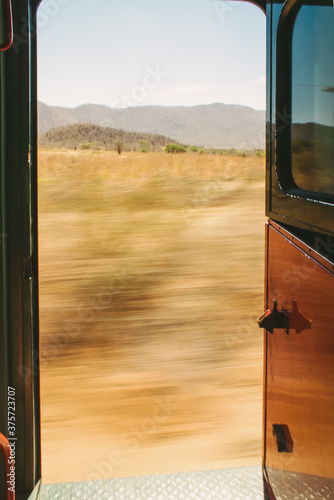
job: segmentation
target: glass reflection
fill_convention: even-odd
[[[334,194],[334,174],[333,165],[334,143],[334,68],[333,59],[334,37],[334,12],[333,5],[302,5],[295,20],[292,43],[292,142],[291,146],[292,154],[292,171],[295,182],[300,189]]]

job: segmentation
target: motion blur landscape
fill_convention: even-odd
[[[188,151],[182,154],[168,154],[164,152],[109,151],[89,149],[39,149],[39,217],[42,427],[42,477],[44,483],[99,479],[146,474],[223,468],[259,464],[261,459],[262,385],[262,336],[255,320],[263,310],[264,237],[264,157],[256,154],[215,154],[211,152]]]

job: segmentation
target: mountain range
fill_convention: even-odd
[[[39,102],[38,108],[39,120],[38,118],[39,133],[42,134],[56,127],[64,126],[81,123],[87,123],[131,132],[157,134],[167,136],[183,144],[217,148],[232,148],[243,149],[264,148],[265,138],[265,112],[256,110],[250,107],[238,105],[229,105],[220,103],[192,106],[142,106],[126,108],[111,108],[105,105],[85,104],[75,108],[55,107]]]

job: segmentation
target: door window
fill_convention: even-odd
[[[293,179],[297,187],[302,190],[318,193],[334,194],[334,50],[334,10],[333,5],[311,5],[304,2],[300,8],[296,16],[292,33],[291,76],[291,166]]]

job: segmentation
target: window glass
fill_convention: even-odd
[[[333,5],[302,5],[296,17],[293,31],[292,46],[292,93],[291,106],[292,122],[291,135],[292,172],[295,183],[300,189],[323,193],[334,194],[334,10]]]

